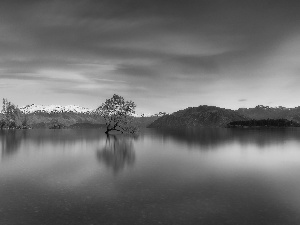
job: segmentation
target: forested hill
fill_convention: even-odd
[[[142,114],[139,118],[136,114],[133,120],[134,124],[140,127],[167,128],[180,128],[207,127],[224,127],[229,123],[235,121],[262,120],[271,119],[275,120],[284,119],[300,123],[300,107],[292,108],[278,107],[274,108],[266,106],[259,105],[254,108],[241,108],[237,110],[233,110],[211,106],[204,105],[197,107],[190,107],[165,116],[165,113],[160,113],[147,117]],[[51,106],[36,105],[34,104],[19,108],[5,99],[3,101],[3,108],[0,114],[1,129],[4,128],[22,127],[42,128],[48,128],[59,125],[59,127],[80,128],[94,128],[103,126],[105,123],[104,119],[98,115],[92,110],[82,107],[73,105],[65,106],[49,105]]]
[[[0,129],[18,129],[41,128],[48,128],[55,129],[68,128],[75,129],[100,128],[105,126],[105,120],[97,113],[93,110],[86,108],[74,105],[63,106],[57,105],[37,105],[33,104],[23,107],[19,108],[11,102],[6,99],[3,99],[3,104],[2,109],[0,113]],[[139,116],[135,114],[132,117],[134,125],[142,128],[147,126],[165,113],[161,112],[150,116],[146,116],[143,114]]]
[[[279,119],[283,118],[288,120],[292,120],[300,123],[300,107],[291,108],[279,107],[271,107],[260,105],[259,105],[254,108],[241,108],[237,110],[237,112],[243,115],[252,119],[258,120],[265,119]]]
[[[89,124],[101,124],[105,123],[102,117],[95,115],[83,113],[66,112],[56,113],[52,113],[36,112],[34,113],[26,114],[27,122],[30,127],[35,128],[47,128],[51,127],[55,125],[61,125],[65,127],[68,127],[74,124],[82,124],[80,123]]]
[[[26,115],[27,119],[27,123],[33,128],[48,128],[58,124],[68,128],[77,129],[82,128],[80,129],[87,128],[98,128],[102,127],[105,123],[104,119],[101,116],[92,114],[82,113],[65,112],[61,113],[44,113],[40,112],[38,113],[32,113]],[[141,127],[146,127],[158,118],[158,116],[152,116],[148,117],[134,117],[133,122],[136,126]]]
[[[234,121],[247,120],[248,118],[239,114],[239,113],[233,110],[221,108],[213,106],[202,105],[198,107],[190,107],[183,110],[178,111],[170,115],[166,115],[158,119],[148,126],[150,128],[180,128],[213,127],[224,127],[230,122]]]
[[[251,119],[253,120],[241,121],[236,121],[230,122],[227,126],[228,128],[241,127],[300,127],[300,123],[297,123],[297,122],[285,119],[271,119],[255,120]]]

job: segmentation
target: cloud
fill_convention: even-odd
[[[147,77],[152,79],[160,75],[158,73],[153,67],[155,66],[151,65],[141,65],[119,64],[114,72],[114,73],[122,75],[137,77]]]
[[[239,102],[243,102],[247,101],[247,99],[239,99]]]
[[[203,1],[189,0],[185,1],[169,0],[160,1],[156,0],[105,0],[101,1],[91,0],[76,1],[72,0],[60,1],[29,0],[25,2],[18,0],[0,1],[0,71],[1,87],[10,87],[12,81],[21,83],[25,81],[36,81],[49,91],[49,96],[43,99],[51,98],[51,92],[57,91],[70,97],[69,103],[78,99],[78,93],[82,93],[86,98],[82,103],[91,101],[87,96],[106,95],[102,98],[107,98],[109,94],[119,92],[131,99],[138,98],[148,98],[147,102],[141,102],[142,107],[152,110],[149,103],[165,107],[156,111],[173,110],[172,102],[180,98],[184,103],[176,103],[178,109],[188,104],[198,104],[210,102],[214,104],[226,104],[217,96],[223,96],[227,99],[237,99],[233,97],[241,92],[240,87],[244,87],[244,95],[263,95],[266,90],[262,82],[267,82],[278,70],[292,81],[297,76],[293,73],[284,73],[283,67],[294,67],[287,60],[291,51],[283,58],[275,57],[281,54],[281,47],[293,37],[299,35],[298,27],[300,26],[299,1],[268,0],[256,1],[221,0]],[[19,93],[0,91],[1,96],[10,93],[17,97]],[[226,102],[229,106],[236,107],[236,103]],[[276,83],[276,88],[282,88],[281,83]],[[295,59],[300,53],[293,53]],[[287,92],[284,98],[289,98]],[[251,101],[245,101],[250,105]]]

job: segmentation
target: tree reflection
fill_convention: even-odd
[[[240,143],[242,145],[255,145],[262,149],[270,145],[277,144],[283,144],[287,140],[292,140],[300,142],[300,128],[277,128],[271,129],[265,128],[251,128],[247,129],[243,128],[201,128],[199,129],[188,129],[184,130],[168,129],[154,129],[151,133],[146,135],[151,135],[164,141],[171,139],[172,141],[181,143],[186,145],[190,147],[193,146],[199,146],[202,150],[215,148],[215,147],[236,142]]]
[[[18,132],[15,130],[1,130],[0,132],[1,150],[2,159],[4,159],[15,153],[19,150],[21,144],[21,140],[26,139],[26,132]]]
[[[111,135],[107,135],[107,138],[104,147],[101,148],[97,150],[97,159],[98,159],[100,163],[104,163],[106,167],[112,169],[114,173],[117,173],[121,171],[127,166],[131,166],[134,164],[135,160],[135,152],[133,146],[133,138],[132,136],[128,136],[122,135],[123,136]]]

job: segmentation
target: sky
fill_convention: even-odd
[[[121,0],[1,0],[0,4],[0,97],[5,98],[20,106],[31,104],[51,104],[66,105],[73,104],[94,109],[114,94],[118,94],[136,103],[138,113],[156,113],[162,110],[169,113],[188,107],[203,105],[210,105],[234,109],[259,105],[294,107],[300,106],[300,1],[277,0]]]

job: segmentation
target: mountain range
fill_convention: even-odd
[[[28,105],[21,107],[19,107],[20,111],[25,114],[38,113],[46,113],[51,114],[56,113],[54,114],[61,113],[68,113],[87,114],[94,114],[96,110],[97,109],[91,109],[84,107],[83,107],[76,105],[69,105],[65,106],[57,105],[44,105],[30,104],[32,105]],[[161,112],[154,114],[148,114],[142,113],[144,114],[134,114],[135,117],[151,117],[155,116],[155,117],[164,115],[167,113]]]
[[[281,106],[277,107],[272,107],[260,105],[259,105],[254,108],[241,108],[237,110],[238,113],[250,118],[250,119],[254,119],[258,120],[263,119],[286,119],[295,121],[299,123],[300,121],[300,107],[290,108],[286,108]]]
[[[225,127],[228,123],[233,121],[248,120],[249,118],[244,116],[233,110],[221,108],[214,106],[203,105],[198,107],[190,107],[186,109],[178,111],[170,115],[166,115],[159,118],[147,127],[152,128],[186,128],[207,127]]]
[[[20,107],[21,112],[25,114],[36,113],[64,113],[68,112],[79,113],[91,113],[95,111],[96,110],[91,110],[87,108],[75,105],[59,106],[61,105],[40,105],[32,104],[22,107]]]
[[[54,127],[58,125],[62,127],[67,127],[76,129],[81,128],[97,128],[102,127],[105,123],[104,119],[100,116],[95,113],[95,110],[75,105],[59,106],[61,105],[43,105],[31,104],[17,109],[21,112],[20,117],[16,122],[17,125],[21,125],[24,120],[26,119],[28,125],[33,128],[49,128]],[[150,124],[160,116],[165,115],[165,113],[160,112],[153,115],[146,115],[144,114],[140,115],[136,114],[135,113],[133,123],[140,127],[145,127]],[[1,113],[0,116],[1,119]]]
[[[142,127],[161,128],[181,128],[204,127],[224,127],[229,123],[235,121],[241,121],[253,119],[257,120],[266,119],[285,119],[294,121],[300,123],[300,107],[291,108],[279,107],[272,108],[267,106],[259,105],[253,108],[241,108],[237,110],[226,109],[213,106],[202,105],[197,107],[190,107],[170,114],[160,113],[153,115],[135,115],[134,123]],[[53,124],[61,124],[66,127],[77,128],[98,127],[104,124],[104,120],[100,116],[95,114],[95,110],[75,105],[59,106],[61,105],[42,105],[32,104],[19,108],[23,115],[22,120],[26,117],[28,124],[35,128],[47,128],[53,126]]]
[[[267,119],[285,119],[296,122],[300,123],[300,107],[292,108],[278,107],[274,108],[266,106],[259,105],[254,108],[241,108],[237,110],[233,110],[211,106],[203,105],[196,107],[190,107],[183,110],[180,110],[169,115],[162,116],[147,127],[152,128],[184,128],[207,127],[225,127],[229,123],[235,121],[242,121],[254,119],[256,120]]]

